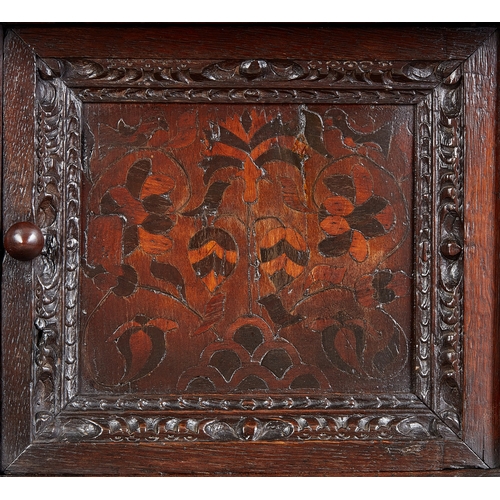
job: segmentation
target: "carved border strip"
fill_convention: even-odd
[[[200,88],[179,89],[175,88],[162,89],[144,88],[130,88],[89,87],[74,89],[77,96],[84,102],[175,102],[179,103],[186,102],[200,103],[209,102],[222,103],[226,102],[259,103],[305,103],[312,102],[338,104],[360,103],[371,104],[414,104],[418,102],[426,95],[430,93],[430,89],[407,89],[351,90],[288,88]]]
[[[199,396],[159,397],[155,399],[150,397],[136,398],[119,397],[111,398],[91,398],[77,397],[67,406],[66,411],[157,411],[190,410],[200,411],[205,410],[238,410],[242,411],[312,409],[322,410],[341,409],[349,408],[354,410],[375,409],[424,409],[425,407],[415,394],[399,394],[395,395],[365,395],[334,395],[326,397],[318,396],[272,396],[240,397],[232,395],[211,397],[205,396]]]
[[[36,121],[36,153],[34,211],[37,224],[41,227],[45,240],[45,246],[41,258],[35,260],[33,265],[35,280],[34,363],[33,384],[33,413],[35,421],[35,431],[53,419],[61,407],[60,395],[61,387],[59,360],[63,359],[63,327],[62,292],[64,257],[60,248],[64,237],[63,218],[64,204],[63,183],[65,166],[64,121],[66,87],[59,81],[48,82],[38,78],[36,94],[37,98]]]
[[[128,414],[86,417],[85,415],[58,418],[52,425],[47,426],[39,437],[39,441],[104,441],[127,442],[218,441],[281,441],[330,440],[334,441],[357,440],[394,440],[435,439],[447,434],[446,429],[442,429],[437,418],[430,412],[413,414],[403,413],[386,414],[382,413],[354,414],[341,413],[332,415],[290,415],[273,418],[268,416],[229,416],[199,417],[144,415]]]
[[[432,88],[452,72],[461,63],[457,61],[366,61],[332,60],[270,60],[260,59],[238,60],[168,60],[146,59],[46,59],[54,75],[62,79],[69,87],[110,86],[131,88],[138,87],[160,88],[165,87],[197,87],[218,84],[238,85],[261,87],[271,83],[275,85],[293,85],[304,83],[311,87],[320,86],[346,88],[383,88],[404,86],[411,82],[413,88]]]
[[[64,325],[65,329],[64,338],[64,361],[63,374],[65,379],[63,383],[64,389],[63,402],[67,403],[77,394],[78,360],[78,325],[79,315],[78,298],[79,292],[78,288],[80,267],[80,224],[81,158],[82,141],[81,104],[79,100],[75,98],[72,92],[68,89],[66,96],[65,136],[66,143],[65,172],[64,180],[65,192],[65,209],[64,213],[65,229],[64,250],[65,254],[64,301]]]
[[[35,336],[34,341],[35,363],[33,387],[34,414],[36,431],[54,419],[64,404],[77,394],[78,324],[78,294],[80,219],[81,125],[81,104],[58,78],[48,81],[42,78],[40,71],[37,76],[37,87],[36,136],[37,148],[34,208],[37,223],[42,229],[46,241],[42,257],[34,262],[35,284]],[[39,65],[43,68],[43,63],[39,61]]]
[[[433,107],[432,96],[428,96],[416,106],[416,150],[415,195],[414,199],[415,213],[415,295],[416,301],[414,330],[415,328],[415,372],[416,392],[424,403],[430,406],[431,398],[431,376],[432,352],[431,339],[432,323],[431,319],[432,313],[432,262],[433,180],[432,113]]]
[[[148,59],[129,60],[115,59],[69,59],[63,60],[47,59],[46,74],[52,77],[60,77],[85,102],[311,102],[416,104],[459,65],[459,61],[341,61],[287,60],[277,61],[257,59],[236,61],[176,60],[171,61]]]
[[[435,127],[434,142],[437,146],[435,150],[435,166],[436,178],[435,182],[436,226],[435,232],[436,244],[434,250],[436,257],[436,286],[435,327],[436,337],[433,342],[436,350],[434,363],[436,372],[433,378],[435,394],[432,407],[441,418],[456,431],[460,431],[462,408],[462,387],[463,367],[462,358],[463,342],[462,338],[463,312],[463,162],[464,155],[463,100],[463,81],[460,67],[435,90]]]

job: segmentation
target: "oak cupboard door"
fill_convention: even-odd
[[[5,253],[2,274],[2,469],[5,474],[179,475],[184,474],[326,475],[357,474],[439,474],[452,469],[480,475],[499,466],[499,358],[497,260],[497,116],[498,33],[494,28],[226,25],[104,26],[63,26],[6,26],[3,47],[3,220]]]

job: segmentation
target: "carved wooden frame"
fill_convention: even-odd
[[[150,461],[165,459],[157,471],[173,473],[244,471],[243,465],[226,462],[231,453],[247,453],[254,457],[273,452],[273,441],[297,447],[316,465],[329,453],[332,459],[321,465],[321,473],[333,474],[348,470],[340,457],[349,450],[372,457],[366,472],[399,470],[398,457],[412,452],[417,459],[406,470],[426,470],[463,467],[487,468],[498,464],[498,447],[480,450],[470,424],[474,385],[470,357],[478,355],[472,317],[463,314],[477,292],[464,288],[464,266],[474,250],[474,215],[468,218],[473,202],[464,187],[464,179],[471,171],[470,161],[479,148],[471,143],[473,92],[486,92],[484,81],[471,83],[477,74],[488,75],[496,64],[496,34],[489,37],[476,51],[476,60],[398,61],[272,59],[210,60],[40,58],[12,31],[6,38],[6,104],[16,90],[9,81],[9,64],[14,64],[34,96],[27,106],[32,116],[15,115],[6,108],[7,128],[26,126],[36,139],[32,146],[25,137],[4,146],[9,159],[15,150],[27,147],[23,168],[33,170],[26,189],[34,194],[32,202],[17,202],[18,213],[4,215],[6,225],[22,211],[42,227],[46,240],[44,252],[31,268],[5,260],[3,292],[4,313],[11,296],[9,284],[23,276],[25,289],[33,299],[32,317],[15,324],[3,324],[3,364],[4,391],[12,381],[7,357],[17,339],[31,337],[31,347],[23,352],[23,390],[3,412],[3,436],[13,432],[17,412],[23,427],[21,439],[5,441],[2,450],[3,468],[12,473],[45,472],[36,460],[42,456],[54,462],[57,471],[76,473],[111,473],[121,451],[131,447]],[[415,105],[415,204],[414,357],[414,393],[381,396],[330,394],[319,397],[222,396],[198,397],[89,398],[78,393],[78,281],[80,261],[80,190],[82,134],[81,106],[86,102],[88,102],[338,103],[408,104]],[[215,460],[211,464],[183,469],[176,455],[190,461],[198,448],[212,452]],[[95,457],[95,464],[80,469],[68,460],[79,449]],[[272,469],[273,473],[292,473],[301,469],[299,461],[280,459]],[[135,473],[134,462],[129,458],[117,469],[122,473]],[[93,445],[107,442],[121,443],[112,452]],[[15,186],[6,181],[6,208]],[[270,462],[266,460],[252,472],[265,474]],[[472,255],[471,270],[479,258]]]

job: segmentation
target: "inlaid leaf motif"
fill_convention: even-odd
[[[115,342],[119,351],[122,355],[125,361],[125,369],[120,384],[133,382],[143,377],[151,372],[158,366],[165,356],[166,352],[166,341],[165,336],[166,332],[176,329],[178,326],[176,322],[162,318],[150,319],[142,315],[138,315],[131,321],[127,322],[122,325],[108,338],[108,342]]]
[[[282,378],[287,371],[293,364],[293,363],[289,355],[285,350],[281,349],[273,349],[268,351],[261,361],[261,365],[268,369],[278,378]]]
[[[305,283],[306,290],[305,294],[309,294],[327,287],[341,283],[345,275],[346,269],[327,265],[316,265],[310,272]]]
[[[168,135],[169,126],[161,116],[159,117],[153,117],[144,121],[141,119],[138,124],[131,125],[127,124],[123,118],[120,118],[115,126],[104,124],[101,126],[99,131],[101,156],[103,156],[109,153],[110,149],[122,147],[142,147],[148,144],[154,143],[158,135]]]
[[[200,165],[204,170],[204,174],[203,179],[205,184],[207,184],[213,175],[218,171],[225,168],[234,167],[242,171],[244,165],[243,161],[237,158],[231,156],[215,155],[214,156],[210,156],[203,159]]]
[[[386,304],[395,300],[399,297],[404,297],[410,293],[411,280],[403,271],[394,272],[387,269],[383,269],[368,275],[364,275],[358,279],[355,285],[356,300],[364,307],[374,308],[382,304]]]
[[[270,294],[260,299],[258,303],[264,306],[274,324],[279,328],[283,328],[302,321],[303,319],[300,315],[290,314],[284,307],[280,298],[274,294]]]
[[[319,153],[327,157],[331,156],[330,155],[324,144],[323,135],[324,126],[322,118],[316,113],[310,111],[304,108],[302,109],[302,113],[304,124],[304,131],[303,133],[308,145]]]
[[[300,196],[298,188],[296,184],[293,180],[288,177],[283,176],[279,178],[282,188],[282,194],[285,205],[294,210],[299,212],[306,213],[310,212],[310,211]]]
[[[360,165],[355,165],[351,171],[351,175],[334,175],[324,179],[324,183],[333,195],[325,200],[321,205],[318,215],[320,227],[329,236],[318,244],[318,250],[324,257],[340,257],[348,252],[355,262],[363,262],[367,259],[369,251],[367,240],[384,235],[391,231],[395,223],[395,216],[393,208],[387,200],[380,196],[373,194],[373,180],[368,169]]]
[[[152,163],[150,159],[145,158],[137,161],[131,166],[127,175],[126,183],[126,187],[134,198],[138,198],[142,188],[142,186],[150,172],[152,167]]]
[[[210,357],[209,366],[216,368],[226,381],[229,382],[233,376],[236,371],[242,366],[241,361],[238,356],[235,352],[230,350],[223,349],[216,352]]]
[[[386,158],[387,157],[392,135],[392,124],[386,123],[374,131],[364,133],[356,130],[354,126],[350,121],[347,113],[343,110],[339,108],[331,108],[326,114],[327,120],[335,128],[339,129],[342,134],[344,143],[350,147],[355,148],[362,144],[381,150]]]
[[[378,314],[387,319],[387,316],[382,313],[374,312],[364,317],[354,317],[342,309],[331,318],[319,318],[308,322],[309,328],[320,333],[323,351],[333,366],[345,373],[359,377],[378,379],[392,378],[401,371],[402,362],[407,356],[407,342],[398,325],[388,318],[385,328],[382,330],[380,323],[377,328],[369,318]]]
[[[176,149],[186,147],[193,143],[196,139],[197,134],[196,119],[197,119],[196,114],[192,112],[184,113],[177,119],[175,136],[168,142],[168,146],[173,149]]]
[[[184,216],[193,217],[202,217],[205,221],[208,216],[215,216],[222,201],[223,195],[225,191],[230,184],[226,182],[217,181],[212,184],[209,187],[202,203],[197,207],[183,213]]]
[[[185,300],[186,296],[185,285],[184,280],[181,274],[177,268],[171,264],[158,262],[154,259],[151,263],[150,269],[153,276],[161,280],[171,284],[175,287],[181,297]]]
[[[254,161],[257,166],[261,167],[267,163],[274,161],[282,161],[289,164],[295,166],[299,171],[302,167],[303,160],[301,156],[297,153],[287,148],[282,147],[278,146],[272,146],[267,150],[257,157]]]
[[[321,336],[323,349],[325,353],[334,366],[343,371],[351,374],[362,373],[362,360],[365,344],[365,326],[363,320],[353,319],[344,314],[339,314],[334,322],[322,331]]]
[[[381,373],[382,373],[395,361],[400,354],[399,341],[399,336],[396,332],[390,339],[386,347],[374,355],[373,362],[375,369]]]
[[[277,290],[278,291],[289,284],[302,273],[309,259],[309,253],[304,239],[298,232],[290,228],[283,228],[279,227],[272,230],[265,234],[260,243],[260,267],[263,272],[267,274]]]
[[[191,239],[188,246],[188,258],[198,278],[201,279],[210,292],[214,292],[229,276],[233,271],[236,265],[238,256],[238,252],[236,244],[232,236],[224,230],[214,227],[209,227],[201,230],[194,235]]]
[[[161,174],[153,174],[151,159],[145,158],[132,163],[128,171],[125,186],[116,186],[109,189],[102,198],[100,204],[100,210],[102,215],[117,215],[124,219],[125,223],[122,236],[123,255],[129,255],[138,248],[151,255],[157,255],[170,251],[173,242],[166,235],[174,225],[174,220],[168,215],[172,204],[168,195],[176,184],[171,177]]]
[[[237,170],[236,176],[244,180],[244,189],[243,198],[246,203],[254,203],[257,198],[257,185],[263,175],[263,167],[267,162],[280,161],[290,164],[300,170],[303,164],[303,158],[293,150],[279,143],[277,138],[284,137],[292,137],[297,130],[283,123],[279,116],[270,120],[266,119],[265,114],[260,114],[253,110],[249,112],[245,112],[241,117],[232,117],[214,126],[211,131],[206,133],[209,144],[209,152],[207,156],[199,165],[205,170],[204,180],[205,184],[220,168],[233,168]]]
[[[117,285],[111,289],[116,296],[125,297],[132,295],[135,292],[137,284],[138,279],[137,274],[135,270],[132,266],[126,265],[122,265],[122,274],[117,277]]]

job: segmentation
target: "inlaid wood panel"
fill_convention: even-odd
[[[410,391],[410,376],[412,304],[413,111],[411,107],[174,105],[90,105],[86,105],[88,130],[83,212],[86,216],[82,274],[83,364],[88,388],[179,394],[186,392],[297,392]]]

